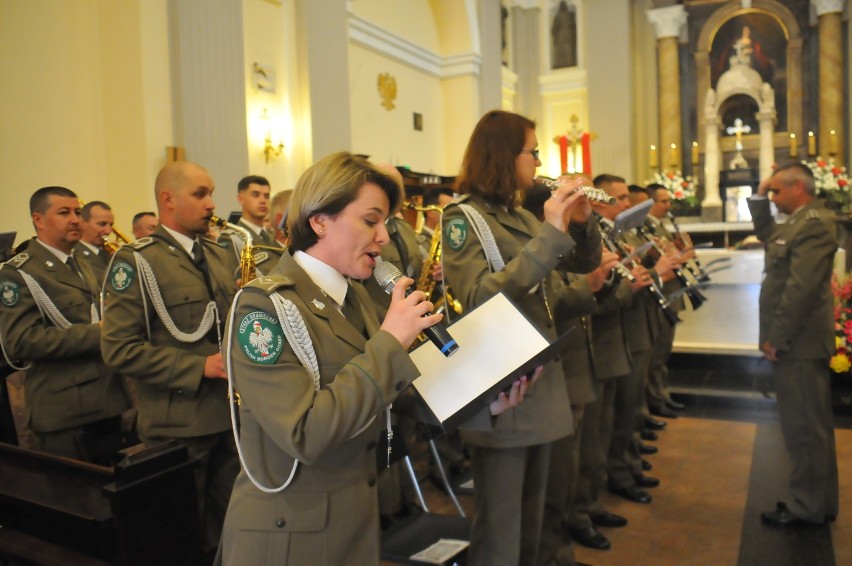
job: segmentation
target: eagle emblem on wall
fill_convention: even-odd
[[[378,89],[382,102],[382,106],[388,110],[391,110],[395,108],[394,100],[396,99],[397,91],[396,79],[388,73],[379,74],[378,81]]]

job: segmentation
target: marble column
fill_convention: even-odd
[[[513,60],[515,64],[513,69],[517,76],[517,93],[515,111],[521,114],[538,120],[542,120],[539,80],[541,66],[540,57],[541,48],[540,25],[540,10],[537,2],[527,0],[523,2],[516,1],[511,9],[512,49]]]
[[[770,176],[772,172],[773,163],[775,162],[774,141],[773,137],[776,114],[773,110],[757,112],[756,116],[759,123],[760,136],[759,163],[759,177],[761,180]]]
[[[666,168],[671,165],[668,158],[668,150],[673,142],[681,149],[678,161],[682,161],[683,151],[682,143],[681,96],[680,87],[678,47],[680,32],[688,19],[683,5],[673,5],[665,7],[648,10],[647,15],[649,20],[654,27],[657,39],[658,55],[658,70],[659,125],[661,156],[660,168]],[[676,164],[677,169],[682,169],[682,162]],[[667,156],[664,163],[662,155]]]
[[[845,163],[843,93],[843,83],[842,18],[845,0],[810,0],[818,16],[819,46],[819,154],[826,157],[833,153],[838,163]],[[831,130],[835,130],[835,135],[831,135]]]
[[[715,112],[705,114],[704,124],[705,128],[705,162],[704,167],[705,181],[704,185],[705,193],[702,203],[702,221],[722,221],[722,203],[719,192],[719,187],[721,164],[721,152],[719,138],[720,121]]]

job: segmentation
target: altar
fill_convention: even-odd
[[[701,292],[709,299],[697,310],[691,310],[688,306],[679,314],[682,321],[676,325],[673,353],[712,354],[761,357],[758,347],[759,329],[759,317],[758,302],[764,265],[764,250],[731,250],[730,249],[697,249],[698,259],[711,273],[715,267],[728,264],[729,268],[711,274],[712,284]]]

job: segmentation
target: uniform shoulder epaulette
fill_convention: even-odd
[[[293,286],[294,282],[290,278],[281,276],[261,276],[251,281],[245,288],[247,290],[254,290],[262,292],[266,294],[271,294],[280,288]]]
[[[135,250],[140,250],[148,246],[154,242],[154,237],[147,236],[136,240],[130,244]]]
[[[462,194],[455,198],[450,204],[455,204],[462,203],[469,199],[470,198],[470,194]]]
[[[819,211],[815,209],[810,209],[806,214],[805,219],[807,220],[816,219],[820,219],[821,215]]]
[[[16,255],[2,265],[8,265],[16,269],[18,269],[31,258],[26,252],[21,252]]]

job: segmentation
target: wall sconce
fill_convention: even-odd
[[[268,126],[266,133],[263,151],[267,165],[271,158],[279,156],[284,147],[284,143],[280,141],[277,145],[272,142],[272,128]],[[265,124],[269,125],[269,116],[266,108],[264,108],[261,118]]]

